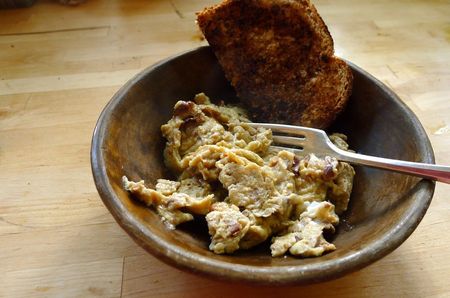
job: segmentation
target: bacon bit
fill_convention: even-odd
[[[335,178],[335,172],[333,171],[334,167],[332,163],[332,162],[331,158],[327,156],[325,159],[326,165],[323,172],[323,178],[326,180],[331,180]]]
[[[176,104],[173,114],[175,116],[181,117],[182,118],[186,117],[193,111],[195,103],[194,103],[191,101],[185,102],[187,101],[180,101],[180,102]]]
[[[220,119],[222,116],[220,112],[216,110],[209,107],[204,107],[203,109],[202,107],[202,112],[206,115],[208,116],[216,119]]]
[[[240,232],[241,228],[241,227],[239,223],[235,221],[234,223],[229,226],[229,235],[234,237],[235,236]]]
[[[333,165],[331,164],[327,164],[325,167],[324,171],[323,176],[324,179],[329,180],[333,179],[335,175],[334,174],[333,169]]]
[[[183,122],[180,126],[180,130],[184,130],[189,127],[197,124],[198,122],[196,118],[192,116],[189,117],[183,120]]]
[[[202,107],[202,112],[207,116],[213,118],[217,121],[223,125],[228,123],[229,119],[229,118],[218,111],[207,106],[203,108]]]
[[[292,170],[295,176],[299,176],[300,159],[295,156],[294,157],[292,166]]]
[[[191,122],[196,122],[196,118],[192,116],[189,117],[184,119],[183,122],[185,124],[187,124]]]

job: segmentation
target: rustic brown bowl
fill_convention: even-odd
[[[159,127],[171,117],[172,108],[177,100],[191,100],[196,93],[204,92],[215,100],[236,101],[236,97],[209,47],[201,47],[163,61],[143,71],[123,86],[107,105],[101,114],[93,135],[91,154],[92,171],[98,191],[104,203],[122,228],[140,245],[159,259],[182,269],[222,279],[267,284],[302,284],[328,280],[359,269],[381,258],[395,249],[410,235],[420,222],[430,203],[435,187],[434,182],[396,173],[364,167],[356,167],[356,175],[349,209],[344,215],[332,240],[338,249],[321,257],[304,259],[292,257],[272,258],[267,244],[251,250],[239,252],[233,255],[217,255],[208,250],[209,239],[205,225],[201,220],[184,225],[174,231],[168,231],[154,211],[133,200],[127,192],[122,189],[121,176],[126,175],[133,180],[144,179],[149,186],[153,186],[157,178],[169,177],[164,167],[162,153],[164,143]],[[345,112],[337,121],[332,130],[347,134],[352,148],[359,152],[372,155],[421,162],[434,163],[433,151],[424,129],[409,108],[387,87],[364,71],[350,63],[355,78],[352,96]]]

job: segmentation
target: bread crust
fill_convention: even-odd
[[[352,71],[344,61],[334,56],[333,41],[327,27],[313,5],[307,0],[226,0],[197,14],[197,21],[199,26],[212,48],[228,79],[243,102],[247,104],[256,121],[286,123],[321,128],[327,128],[345,106],[351,93],[352,79]]]

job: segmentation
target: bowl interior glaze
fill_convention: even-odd
[[[201,47],[163,61],[143,71],[121,88],[105,108],[99,119],[93,136],[91,156],[92,170],[97,188],[103,201],[122,228],[138,243],[148,251],[162,260],[180,268],[222,279],[269,284],[302,284],[327,280],[361,268],[381,258],[399,246],[414,230],[424,215],[430,203],[435,186],[434,182],[392,172],[357,166],[352,196],[348,211],[341,218],[341,222],[332,240],[338,249],[321,257],[301,259],[289,256],[282,258],[271,258],[268,243],[248,251],[239,252],[233,255],[217,255],[208,250],[209,238],[205,224],[200,220],[186,224],[174,231],[167,230],[155,212],[132,199],[122,188],[121,178],[124,174],[133,180],[145,180],[147,185],[153,187],[157,178],[170,177],[164,166],[162,152],[164,144],[159,127],[169,119],[175,102],[179,100],[191,100],[196,93],[205,92],[212,100],[237,101],[234,91],[229,84],[209,47]],[[346,109],[329,131],[346,133],[351,148],[363,154],[421,162],[434,163],[433,152],[425,131],[416,117],[393,92],[380,82],[350,62],[354,77],[353,93]]]

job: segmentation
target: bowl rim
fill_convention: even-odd
[[[423,180],[417,183],[423,184],[421,195],[426,198],[424,204],[412,209],[393,229],[385,233],[381,238],[362,248],[337,259],[329,260],[320,263],[292,266],[255,266],[229,263],[197,254],[169,243],[151,233],[144,223],[126,211],[124,206],[109,182],[102,148],[105,138],[109,120],[112,116],[113,112],[125,94],[138,82],[154,70],[175,59],[181,59],[187,56],[203,51],[210,51],[210,46],[202,46],[173,55],[146,68],[137,74],[120,88],[103,109],[97,121],[93,134],[91,144],[91,169],[97,190],[103,202],[120,226],[141,246],[159,259],[178,268],[212,277],[217,279],[275,285],[288,284],[303,284],[330,280],[360,269],[380,259],[401,245],[417,227],[425,214],[430,204],[434,193],[435,181]],[[359,73],[373,82],[377,88],[383,89],[405,114],[413,120],[413,125],[421,140],[420,147],[424,155],[424,162],[435,163],[433,150],[429,139],[418,118],[406,104],[389,88],[379,80],[351,62],[346,61],[353,71]]]

